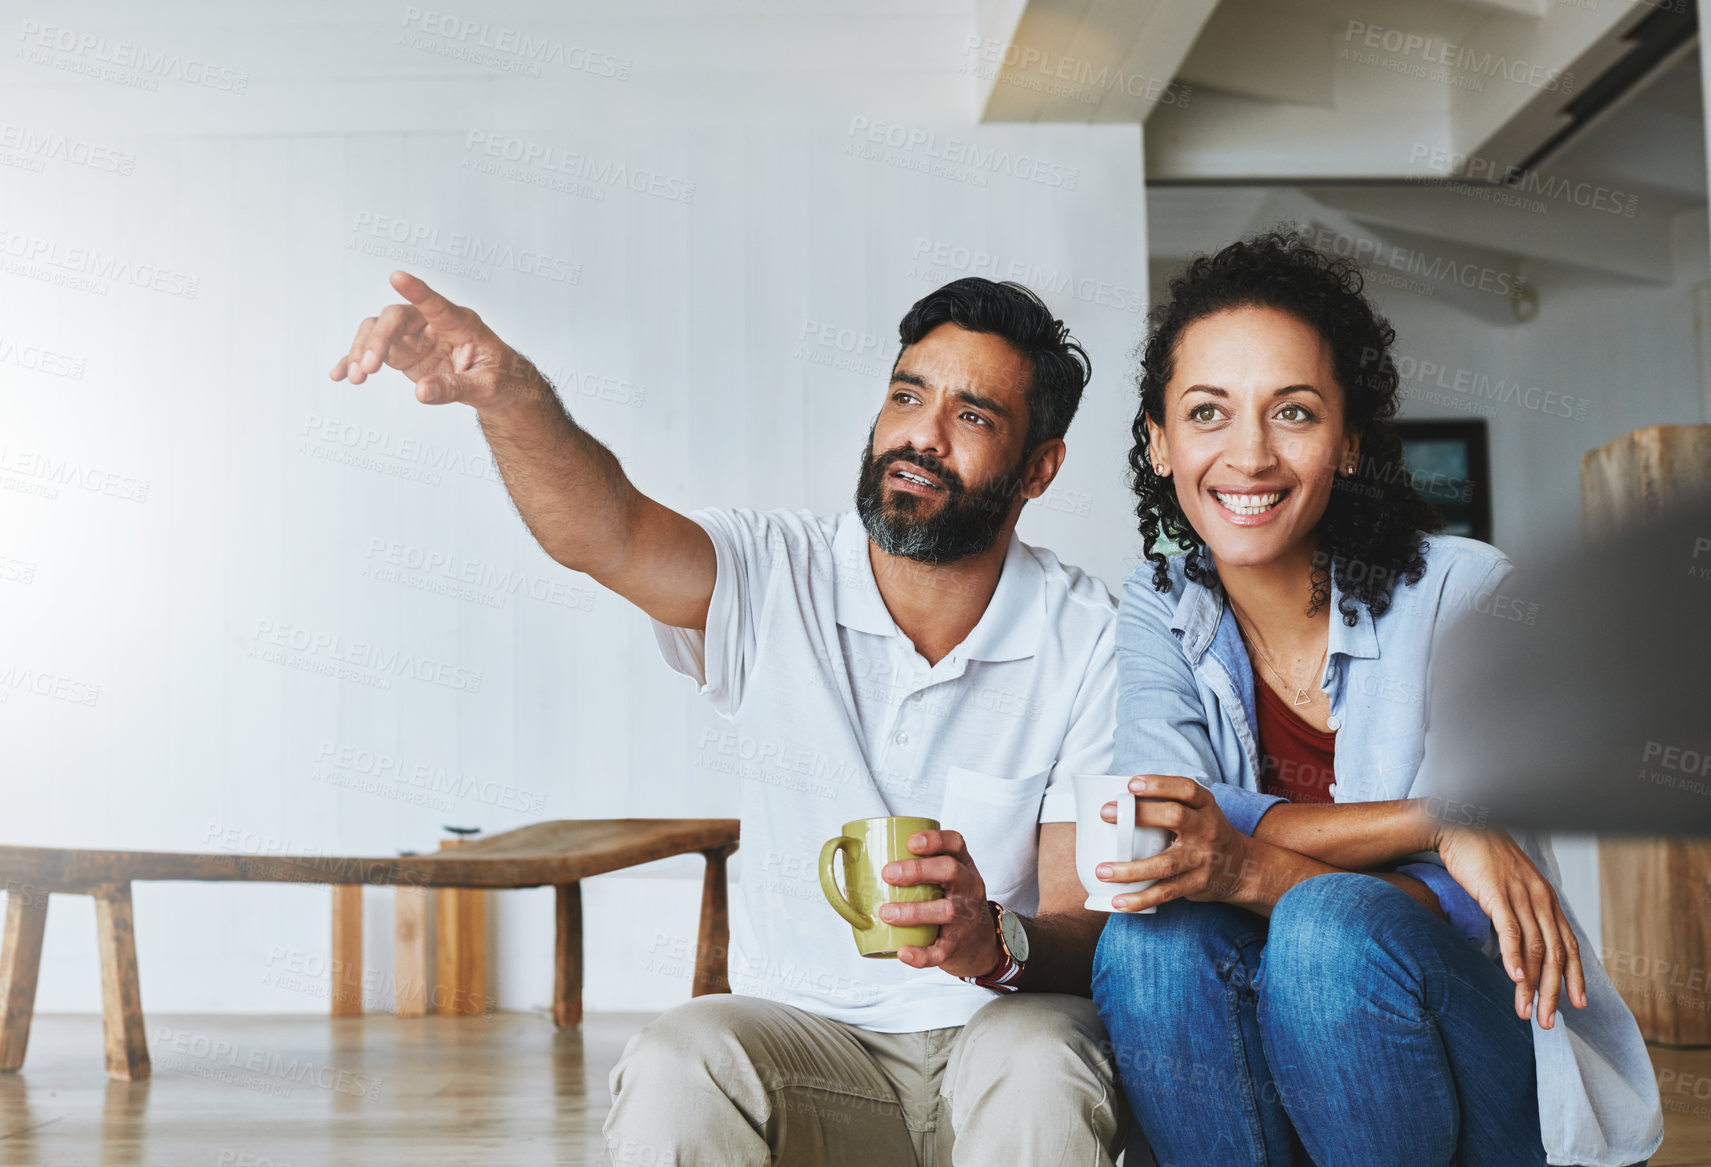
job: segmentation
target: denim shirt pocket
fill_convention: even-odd
[[[1424,735],[1417,730],[1374,743],[1366,753],[1372,760],[1370,781],[1358,796],[1363,801],[1403,799],[1409,797],[1424,756]]]

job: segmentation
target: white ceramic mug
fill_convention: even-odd
[[[1085,907],[1090,910],[1114,912],[1113,896],[1141,891],[1152,885],[1153,880],[1126,883],[1103,881],[1096,876],[1100,863],[1137,861],[1157,855],[1169,845],[1171,833],[1163,828],[1136,827],[1136,797],[1129,789],[1130,775],[1086,774],[1072,776],[1076,805],[1076,868],[1088,896]],[[1105,803],[1117,803],[1117,823],[1104,822],[1101,813]],[[1149,907],[1136,914],[1149,914],[1157,909]]]

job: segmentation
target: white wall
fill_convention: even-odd
[[[538,551],[496,481],[470,411],[419,406],[396,373],[357,388],[325,379],[360,319],[393,299],[384,274],[405,265],[466,303],[559,380],[576,417],[615,449],[636,481],[668,504],[846,506],[903,310],[932,286],[967,273],[1035,281],[1087,345],[1097,368],[1058,488],[1026,517],[1023,534],[1116,584],[1131,531],[1121,482],[1147,254],[1140,140],[1136,127],[972,127],[974,78],[959,73],[971,5],[683,5],[483,7],[481,19],[631,62],[625,80],[560,69],[525,77],[411,48],[405,5],[322,3],[263,13],[195,3],[141,11],[92,3],[0,23],[33,50],[49,20],[108,43],[9,59],[0,68],[10,145],[0,160],[0,555],[0,721],[5,842],[81,847],[384,854],[434,847],[445,822],[501,830],[541,818],[732,814],[736,794],[698,745],[717,721],[658,659],[644,617]],[[148,1010],[321,1011],[328,942],[329,893],[321,886],[146,884],[135,889],[143,997]],[[700,861],[687,859],[587,886],[589,1008],[661,1008],[687,997]],[[667,197],[607,186],[599,199],[476,171],[471,131],[515,137],[661,175]],[[501,1008],[544,1006],[550,981],[551,894],[532,890],[495,898],[495,974]],[[38,1007],[90,1011],[100,1003],[89,900],[54,898]],[[368,254],[383,220],[554,257],[544,278],[529,258],[446,272],[447,253]],[[119,39],[221,65],[242,95],[117,66],[149,89],[88,76]],[[541,599],[479,586],[462,598],[421,590],[431,573],[375,578],[392,543],[479,574],[525,573]],[[353,682],[307,672],[360,644],[433,662],[450,683],[360,667]],[[1038,180],[963,162],[923,175],[955,137],[1043,162]],[[365,933],[381,1006],[390,1001],[390,892],[369,889]],[[111,277],[85,289],[64,283],[86,260],[73,248],[164,271],[161,290]],[[885,121],[936,134],[932,146],[874,147],[862,129]],[[339,643],[266,659],[272,629]],[[86,144],[111,152],[130,174],[84,165]],[[31,148],[61,133],[78,149]]]

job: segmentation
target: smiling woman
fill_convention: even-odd
[[[1403,470],[1401,439],[1387,423],[1398,411],[1398,375],[1389,353],[1396,332],[1360,293],[1362,276],[1352,261],[1324,256],[1291,235],[1275,232],[1197,259],[1173,285],[1145,345],[1130,464],[1134,476],[1137,514],[1156,586],[1164,587],[1168,557],[1152,545],[1162,536],[1187,553],[1186,578],[1202,582],[1213,571],[1203,550],[1214,503],[1227,523],[1269,528],[1263,537],[1247,542],[1243,559],[1300,539],[1306,527],[1317,527],[1323,556],[1312,565],[1313,605],[1325,605],[1335,573],[1344,621],[1352,626],[1357,602],[1384,611],[1392,583],[1404,575],[1417,580],[1424,564],[1418,535],[1442,529],[1443,521],[1420,497]],[[1229,439],[1252,440],[1255,430],[1232,427],[1232,393],[1264,392],[1270,445],[1281,454],[1281,464],[1256,477],[1242,463],[1222,468],[1194,492],[1172,482],[1165,430],[1167,393],[1191,326],[1199,349],[1229,357],[1222,380],[1248,379],[1242,384],[1196,384],[1173,401],[1186,425],[1177,452],[1203,460]],[[1289,502],[1284,524],[1273,523],[1273,510]]]
[[[1500,586],[1511,564],[1492,546],[1447,534],[1401,468],[1391,328],[1364,298],[1359,269],[1276,232],[1198,259],[1171,286],[1146,347],[1132,461],[1146,562],[1126,581],[1118,619],[1115,772],[1133,775],[1136,825],[1173,831],[1174,843],[1152,859],[1100,864],[1099,879],[1152,886],[1116,896],[1095,957],[1094,996],[1117,1051],[1125,1093],[1160,1162],[1347,1167],[1369,1164],[1633,1164],[1656,1149],[1662,1134],[1657,1088],[1633,1019],[1600,967],[1560,892],[1548,838],[1461,826],[1429,816],[1427,694],[1433,651],[1444,629]]]

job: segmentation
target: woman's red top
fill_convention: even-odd
[[[1262,793],[1282,796],[1296,803],[1334,803],[1330,789],[1334,781],[1335,731],[1322,731],[1305,722],[1275,690],[1256,677],[1258,750],[1262,769],[1259,783]]]

